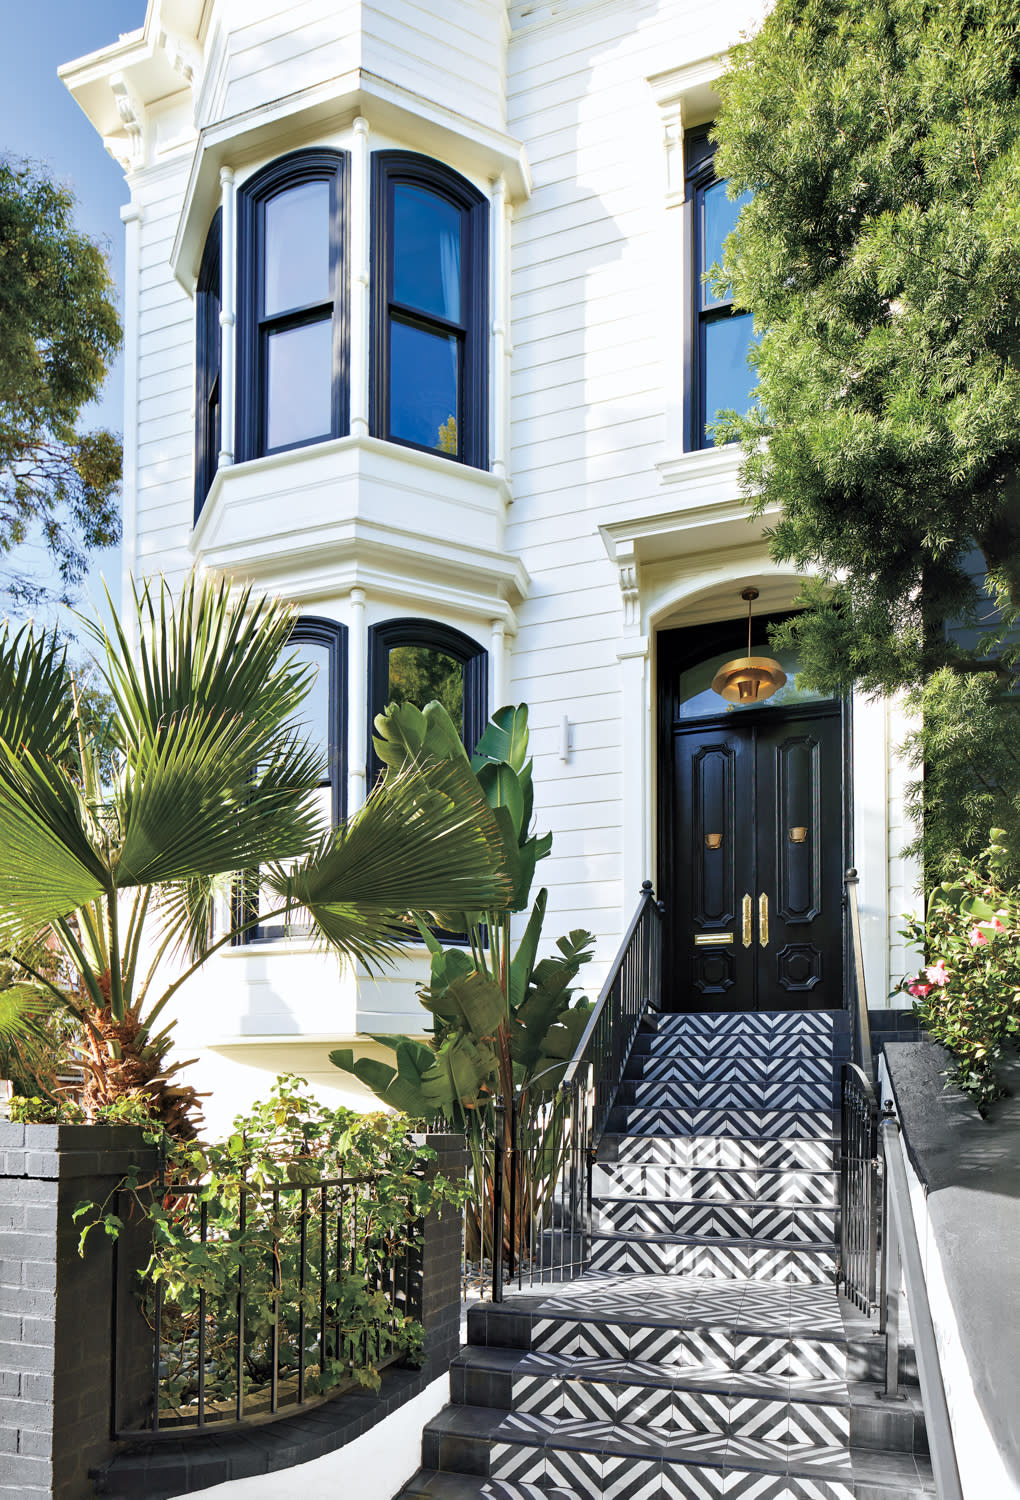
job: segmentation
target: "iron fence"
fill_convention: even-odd
[[[230,1184],[169,1182],[162,1173],[151,1189],[157,1231],[157,1253],[139,1287],[137,1273],[121,1271],[132,1259],[115,1246],[112,1329],[111,1428],[114,1437],[176,1435],[185,1429],[272,1419],[283,1409],[303,1406],[355,1383],[359,1372],[386,1365],[407,1352],[410,1323],[421,1319],[421,1221],[394,1203],[378,1203],[375,1175],[335,1176],[312,1182],[253,1182],[242,1177]],[[127,1225],[140,1218],[138,1190],[121,1189],[112,1211]],[[160,1223],[173,1225],[173,1255],[160,1250]],[[147,1361],[138,1353],[147,1344]]]
[[[839,1278],[847,1297],[869,1317],[877,1304],[876,1266],[881,1212],[877,1125],[877,1104],[874,1090],[862,1070],[851,1062],[842,1066],[839,1219]]]
[[[572,1279],[582,1273],[589,1259],[592,1228],[591,1187],[595,1156],[643,1014],[660,1002],[662,910],[646,880],[635,913],[585,1029],[559,1083],[548,1089],[538,1077],[493,1110],[488,1120],[479,1123],[475,1145],[479,1244],[483,1261],[490,1252],[492,1300],[501,1301],[508,1282],[519,1286]]]

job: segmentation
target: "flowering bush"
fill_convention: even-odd
[[[995,1063],[1015,1049],[1020,1036],[1020,890],[1004,885],[1002,875],[1011,860],[1002,830],[992,829],[990,846],[974,861],[959,860],[951,878],[931,891],[924,922],[914,919],[903,934],[923,949],[930,962],[914,976],[903,981],[902,988],[915,999],[915,1012],[930,1035],[951,1050],[957,1063],[951,1079],[975,1099],[981,1114],[1003,1090],[995,1074]]]

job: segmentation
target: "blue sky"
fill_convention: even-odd
[[[4,33],[3,63],[0,67],[0,152],[42,160],[53,177],[71,186],[78,200],[77,225],[108,248],[119,295],[123,287],[123,229],[118,212],[129,197],[121,170],[57,76],[58,66],[115,41],[120,34],[140,27],[145,19],[145,0],[36,0],[32,3],[5,0],[0,4]],[[119,360],[96,407],[85,414],[87,425],[105,425],[120,433],[123,426],[123,371]],[[116,598],[120,588],[120,558],[114,551],[97,556],[92,572],[94,584],[104,574]],[[43,564],[42,550],[28,554],[28,562],[35,569]]]

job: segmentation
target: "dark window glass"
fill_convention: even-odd
[[[747,360],[755,339],[752,316],[734,305],[729,287],[718,294],[704,275],[723,262],[725,240],[734,228],[742,208],[751,200],[748,192],[730,200],[726,182],[715,177],[709,128],[705,125],[686,134],[688,225],[687,246],[692,278],[686,345],[685,398],[685,445],[690,449],[715,445],[710,429],[721,410],[749,411],[757,378]]]
[[[323,320],[268,334],[267,339],[267,449],[274,450],[330,435],[331,409],[332,326],[330,321]]]
[[[464,733],[464,661],[436,647],[409,644],[392,647],[388,654],[388,674],[387,701],[391,703],[411,703],[420,709],[432,701],[439,701],[448,711],[462,738]]]
[[[390,437],[449,454],[457,454],[459,395],[459,341],[455,335],[439,334],[394,320],[390,324]]]
[[[458,207],[432,192],[406,183],[396,183],[393,192],[393,295],[396,302],[425,313],[433,314],[452,322],[459,322],[461,315],[461,264],[462,212]]]
[[[305,616],[296,624],[285,654],[294,656],[313,667],[315,674],[309,692],[293,715],[293,727],[319,750],[325,763],[316,794],[323,824],[337,823],[344,817],[346,766],[346,628],[333,621]],[[258,919],[256,924],[235,940],[240,944],[264,942],[288,936],[299,936],[310,930],[310,923],[294,917],[285,928],[278,919],[264,921],[278,904],[277,898],[262,888],[258,870],[250,870],[236,880],[233,895],[234,921]]]
[[[220,396],[221,344],[220,314],[221,310],[221,216],[218,210],[209,229],[196,287],[196,416],[194,517],[197,522],[217,469],[221,440]]]
[[[434,160],[402,152],[378,152],[374,158],[373,252],[375,297],[373,336],[372,432],[376,435],[483,467],[487,461],[488,398],[487,393],[487,202],[469,183]]]
[[[345,264],[345,199],[348,160],[343,153],[310,149],[279,159],[243,185],[239,193],[238,234],[239,326],[237,396],[237,452],[241,460],[339,435],[347,428],[347,282]]]
[[[330,300],[330,250],[329,229],[330,185],[325,182],[310,182],[277,195],[265,204],[264,315],[270,315]]]

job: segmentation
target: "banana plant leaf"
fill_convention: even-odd
[[[477,744],[472,760],[472,767],[477,770],[487,762],[504,762],[519,774],[523,770],[526,762],[529,736],[527,704],[516,706],[505,706],[495,711]]]

